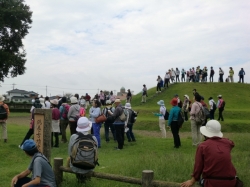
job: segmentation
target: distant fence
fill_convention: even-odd
[[[123,176],[111,174],[96,172],[90,172],[85,175],[89,177],[94,177],[104,179],[116,181],[120,182],[133,184],[137,185],[141,185],[143,187],[180,187],[180,183],[169,182],[163,181],[153,180],[154,176],[154,172],[151,170],[143,170],[142,173],[142,177],[141,179],[137,178]],[[63,180],[63,172],[74,173],[69,167],[64,167],[63,164],[63,158],[54,158],[54,171],[57,184],[60,185]],[[199,187],[199,186],[195,184],[191,187]]]

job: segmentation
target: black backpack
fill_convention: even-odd
[[[179,128],[182,127],[182,126],[184,122],[183,113],[181,111],[181,109],[178,115],[178,126]]]
[[[165,107],[166,111],[164,117],[165,120],[168,120],[169,114],[169,113]]]
[[[106,106],[105,111],[106,109],[105,115],[107,119],[106,119],[105,123],[110,124],[114,123],[115,119],[113,116],[108,113],[108,110],[110,110],[113,108],[111,107],[108,109]]]
[[[128,120],[130,125],[131,124],[132,124],[136,122],[136,119],[138,115],[139,114],[134,111],[130,109],[128,110],[130,110],[129,115],[129,120]]]
[[[4,106],[5,105],[0,105],[0,120],[2,120],[7,119],[8,115],[7,116],[7,111]]]
[[[214,111],[218,108],[217,107],[215,103],[214,101],[213,104],[213,109]]]

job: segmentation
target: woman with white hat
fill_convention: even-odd
[[[200,132],[205,136],[205,141],[199,144],[196,151],[195,161],[193,173],[191,179],[181,184],[181,187],[191,187],[196,181],[200,181],[200,184],[205,187],[236,187],[236,170],[232,164],[230,152],[234,146],[234,142],[230,140],[223,137],[221,130],[221,125],[218,121],[214,120],[209,120],[205,126],[200,127]],[[202,181],[200,178],[202,174]]]
[[[76,129],[75,129],[77,133],[71,135],[68,147],[68,155],[71,156],[72,152],[72,150],[73,146],[79,137],[83,135],[87,137],[89,136],[89,132],[92,126],[92,123],[88,118],[84,117],[80,117],[77,122],[77,126]],[[76,174],[78,180],[80,183],[84,179],[82,174],[84,174],[89,173],[87,172],[94,170],[92,169],[83,169],[73,166],[69,158],[68,161],[73,172],[79,173],[80,174]],[[96,144],[96,149],[98,146],[98,142],[95,136],[92,136],[92,140],[94,140]]]
[[[159,105],[160,105],[160,113],[154,113],[155,116],[159,116],[159,127],[161,131],[162,137],[162,138],[166,138],[166,131],[165,124],[166,126],[164,116],[166,112],[167,111],[163,100],[161,100],[156,103]]]
[[[52,112],[52,121],[51,126],[52,124],[51,137],[51,147],[57,147],[58,149],[59,145],[59,141],[60,125],[60,112],[58,108],[57,109],[58,101],[57,99],[52,99],[54,100],[50,100]],[[55,145],[53,142],[53,134],[55,138]]]

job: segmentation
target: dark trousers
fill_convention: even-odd
[[[222,82],[223,82],[223,74],[219,74],[219,81]]]
[[[105,133],[106,142],[109,142],[110,141],[109,136],[109,127],[111,131],[113,136],[114,141],[116,141],[116,137],[114,125],[111,123],[104,123]]]
[[[191,74],[189,82],[190,81],[195,82],[194,75],[192,75]]]
[[[185,74],[182,74],[181,80],[183,83],[183,79],[185,83]]]
[[[66,131],[68,124],[69,123],[67,119],[65,120],[60,120],[61,132],[62,136],[61,141],[65,143],[67,142]]]
[[[219,108],[219,116],[218,121],[221,119],[223,122],[224,120],[222,113],[224,109]]]
[[[132,130],[133,130],[133,124],[128,124],[127,126],[129,129],[126,133],[127,138],[129,142],[132,141],[136,141]]]
[[[196,79],[195,82],[199,82],[200,80],[200,74],[197,73],[196,75]]]
[[[172,121],[171,126],[171,130],[173,135],[174,141],[174,145],[177,149],[180,145],[181,147],[181,144],[179,134],[179,130],[178,121]]]
[[[161,91],[161,84],[159,83],[157,83],[157,91]]]
[[[213,75],[210,75],[210,82],[213,82]]]
[[[188,121],[188,112],[184,112],[185,121]]]
[[[214,115],[215,111],[214,110],[210,110],[210,120],[214,119]]]
[[[118,147],[119,149],[123,149],[124,141],[124,125],[113,125],[115,126],[116,140],[117,138]]]
[[[19,145],[22,146],[22,145],[25,141],[26,140],[30,139],[30,138],[34,133],[34,129],[32,128],[33,129],[29,129],[21,144]]]
[[[74,134],[78,133],[76,131],[77,126],[77,122],[75,121],[69,121],[69,123],[71,135]]]
[[[100,100],[100,101],[103,107],[104,105],[105,107],[105,100]]]
[[[25,184],[30,182],[31,180],[31,178],[27,177],[23,177],[25,178],[18,179],[17,183],[13,186],[16,187],[21,187]],[[35,185],[31,185],[28,187],[48,187],[50,186],[39,184]]]
[[[244,75],[240,75],[240,77],[239,82],[245,83],[244,82]]]
[[[176,83],[178,78],[178,82],[180,82],[179,77],[179,75],[176,75]]]
[[[168,87],[169,79],[165,79],[164,83],[164,87]]]
[[[51,146],[55,147],[59,147],[59,133],[57,132],[51,132]],[[55,143],[54,145],[53,139],[53,135],[55,138]]]

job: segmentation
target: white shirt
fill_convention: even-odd
[[[165,79],[170,79],[170,75],[168,74],[166,74],[165,77]]]
[[[164,116],[166,112],[166,110],[165,106],[161,106],[160,109],[160,114],[164,115],[163,116],[159,116],[159,119],[164,119]]]
[[[46,109],[50,109],[51,103],[49,101],[45,101],[45,107]]]
[[[213,103],[214,103],[216,102],[212,99],[210,100],[209,101],[209,105],[211,110],[213,110]]]

